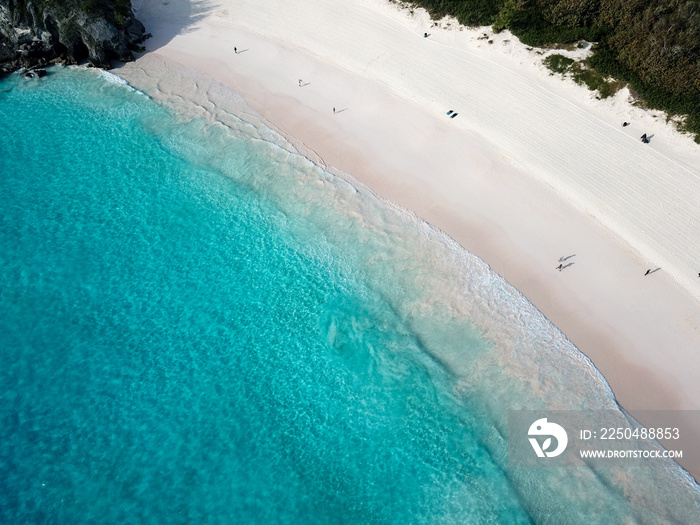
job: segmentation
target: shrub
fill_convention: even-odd
[[[557,73],[563,75],[571,71],[571,69],[575,61],[570,58],[560,54],[553,54],[546,57],[543,61],[544,65],[553,73]]]
[[[492,27],[494,32],[498,33],[505,29],[510,28],[512,21],[518,12],[522,10],[526,0],[506,0],[504,4],[496,16]]]

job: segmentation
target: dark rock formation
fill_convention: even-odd
[[[23,67],[29,68],[42,67],[50,63],[61,62],[69,64],[86,62],[97,67],[110,68],[110,60],[133,61],[132,51],[138,50],[143,41],[144,26],[134,18],[129,0],[0,0],[0,70],[10,71]]]

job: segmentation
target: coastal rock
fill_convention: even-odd
[[[131,42],[141,42],[143,38],[145,32],[145,28],[143,24],[135,18],[131,18],[130,22],[126,26],[126,33],[129,38]]]
[[[67,64],[86,62],[94,66],[108,68],[111,60],[129,61],[133,59],[132,51],[138,50],[142,41],[145,28],[133,15],[129,0],[118,0],[114,2],[88,2],[76,0],[68,0],[60,3],[50,0],[19,1],[15,0],[0,0],[0,69],[11,71],[23,67],[43,66],[52,61],[59,61]]]
[[[47,74],[46,70],[42,69],[30,69],[25,71],[21,74],[26,78],[43,78]]]

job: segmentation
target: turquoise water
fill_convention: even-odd
[[[55,69],[44,79],[7,78],[0,87],[0,523],[578,523],[608,523],[630,519],[651,523],[659,516],[676,519],[698,502],[696,492],[675,472],[668,475],[679,483],[662,494],[675,500],[640,505],[634,493],[663,492],[654,479],[641,476],[640,489],[613,474],[579,469],[573,474],[553,469],[511,472],[504,457],[503,415],[509,408],[540,408],[551,389],[574,389],[575,404],[614,404],[602,380],[560,334],[489,269],[433,231],[267,140],[272,133],[243,122],[232,127],[177,115],[137,91],[95,71]],[[553,375],[538,388],[531,356],[542,349],[563,356]]]

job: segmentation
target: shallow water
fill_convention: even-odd
[[[521,408],[609,408],[617,406],[605,382],[587,360],[517,292],[481,262],[432,228],[308,162],[272,131],[235,113],[220,121],[174,112],[105,73],[57,68],[44,79],[7,78],[0,85],[0,262],[0,522],[118,522],[581,523],[685,521],[699,511],[697,487],[672,463],[660,470],[508,469],[505,438],[507,410]]]

